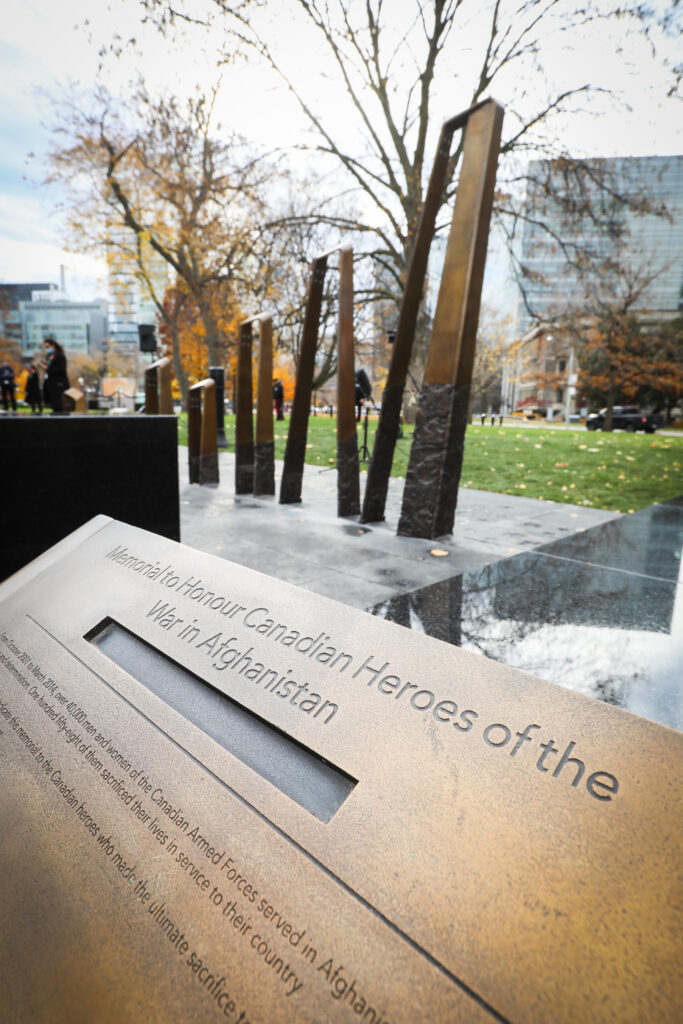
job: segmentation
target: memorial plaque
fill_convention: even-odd
[[[13,1021],[258,1022],[573,1021],[678,1021],[683,1013],[680,978],[681,734],[407,629],[101,516],[0,586],[0,875],[2,879],[1,994],[4,1018]]]

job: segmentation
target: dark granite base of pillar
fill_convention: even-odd
[[[450,420],[448,442],[442,477],[442,485],[440,489],[435,517],[435,537],[452,533],[457,502],[464,452],[465,437],[467,425],[469,404],[469,388],[455,388]]]
[[[201,455],[198,458],[198,483],[201,485],[218,485],[219,481],[218,456],[216,452],[211,454]]]
[[[444,478],[449,444],[454,387],[450,384],[423,384],[404,491],[401,514],[397,531],[399,535],[433,539],[451,530],[443,528],[439,512],[442,506],[442,489],[449,484]]]
[[[209,367],[209,377],[214,380],[215,388],[216,419],[217,429],[217,448],[220,450],[228,450],[229,446],[225,433],[224,422],[224,401],[225,373],[222,367]]]
[[[254,445],[251,443],[236,446],[236,452],[235,475],[235,494],[253,494],[254,480]]]
[[[279,502],[284,504],[289,503],[299,503],[301,499],[306,446],[306,439],[288,439],[281,482]]]
[[[375,437],[372,458],[369,468],[360,522],[380,522],[384,520],[386,501],[396,441],[400,427],[404,386],[395,385],[384,389],[380,419]]]
[[[256,443],[254,449],[254,495],[275,495],[274,448],[274,441],[261,443]]]
[[[354,432],[351,436],[337,443],[338,494],[337,513],[340,518],[359,515],[360,509],[360,492],[358,446],[356,433]]]

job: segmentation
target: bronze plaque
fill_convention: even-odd
[[[680,969],[681,737],[678,733],[499,664],[143,531],[100,517],[0,587],[0,876],[0,999],[6,1021],[262,1022],[571,1021],[677,1021],[683,1018]]]

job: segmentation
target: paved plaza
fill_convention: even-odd
[[[281,505],[276,498],[234,495],[234,452],[219,453],[220,484],[216,487],[189,485],[187,448],[179,448],[181,539],[185,544],[356,607],[368,608],[393,597],[568,536],[618,517],[615,512],[461,488],[453,536],[433,541],[396,536],[404,480],[391,478],[385,523],[361,525],[354,519],[342,520],[337,517],[337,470],[306,465],[300,505]],[[276,490],[279,486],[282,464],[276,463]],[[361,473],[361,495],[365,484],[365,473]]]

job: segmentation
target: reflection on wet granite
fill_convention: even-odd
[[[372,609],[375,614],[616,705],[676,729],[683,730],[683,578],[681,568],[683,505],[668,503],[605,524],[569,538],[388,600]]]
[[[535,625],[546,623],[605,627],[623,631],[633,630],[670,633],[677,583],[632,573],[618,572],[597,564],[565,561],[550,555],[531,553],[487,567],[496,582],[488,583],[485,572],[481,582],[486,589],[494,588],[493,610],[499,620],[512,618]]]

